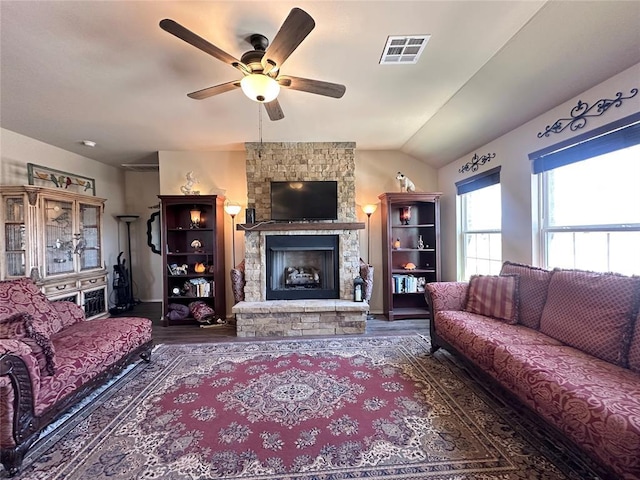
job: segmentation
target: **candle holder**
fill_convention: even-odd
[[[406,207],[401,207],[399,212],[400,214],[400,219],[401,223],[408,226],[411,218],[411,207],[409,206],[404,206]]]

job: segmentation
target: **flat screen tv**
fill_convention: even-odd
[[[273,181],[271,185],[271,219],[277,221],[325,220],[336,220],[338,208],[337,187],[337,181]]]

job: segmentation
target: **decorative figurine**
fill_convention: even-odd
[[[422,235],[419,235],[418,244],[418,249],[424,249],[425,247],[425,246]]]
[[[407,177],[400,172],[398,172],[396,178],[399,181],[400,185],[400,191],[403,192],[415,192],[415,184]]]
[[[192,190],[193,186],[198,182],[194,175],[193,171],[189,171],[186,175],[186,180],[187,180],[186,184],[180,187],[181,192],[185,195],[199,195],[201,191],[196,191]]]
[[[397,238],[393,243],[393,248],[395,249],[399,249],[401,244],[399,238]]]

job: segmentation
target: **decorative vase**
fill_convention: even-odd
[[[206,268],[204,264],[199,262],[195,264],[194,271],[197,273],[201,273],[205,272]]]

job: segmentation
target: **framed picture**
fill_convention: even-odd
[[[28,181],[29,185],[52,187],[69,190],[78,193],[90,194],[96,196],[95,183],[95,179],[62,171],[39,165],[27,163],[28,175]]]

